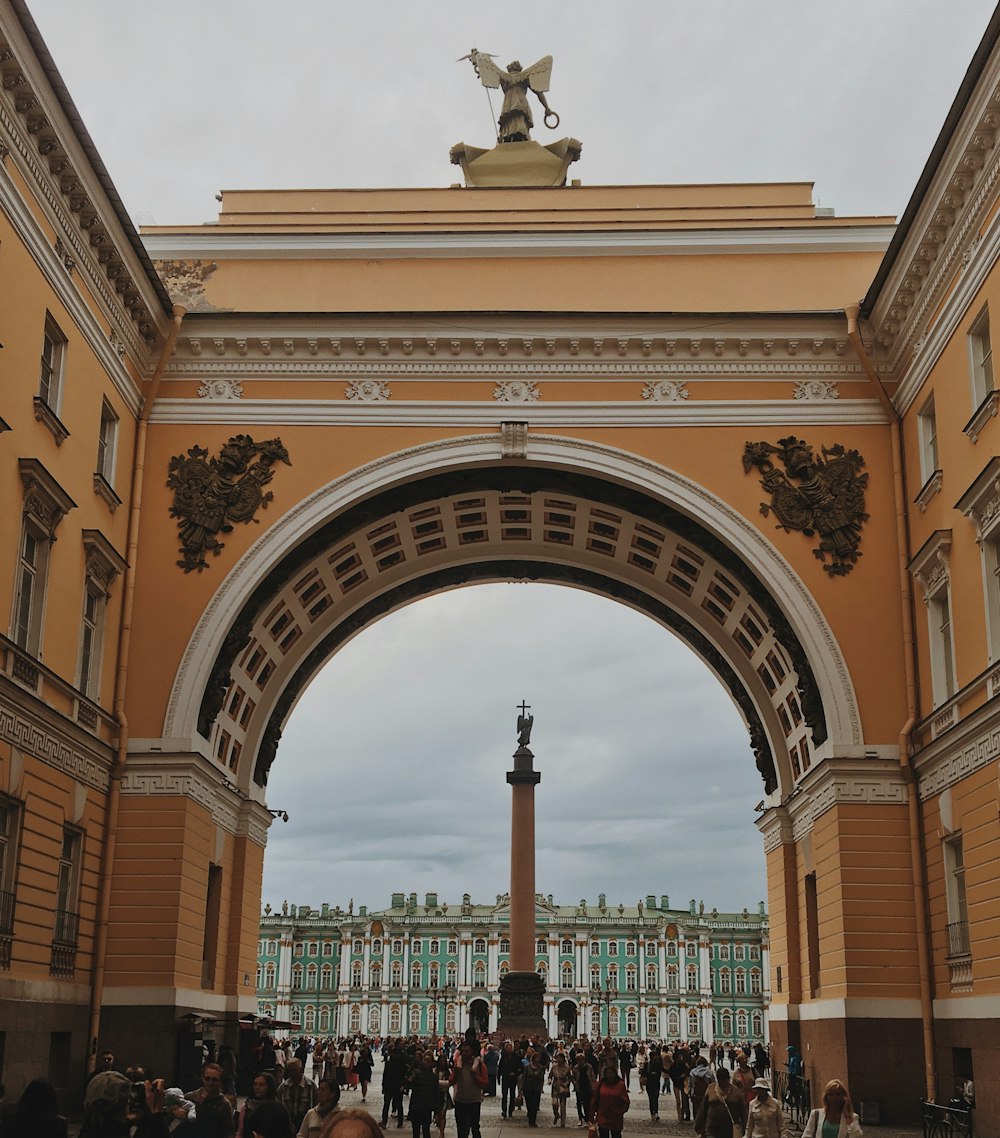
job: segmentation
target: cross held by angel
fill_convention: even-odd
[[[501,88],[505,95],[499,119],[498,142],[503,143],[530,141],[530,131],[534,123],[526,92],[531,88],[545,111],[543,122],[550,130],[559,127],[559,116],[549,106],[545,94],[549,90],[552,66],[552,56],[546,56],[527,68],[522,68],[520,62],[514,59],[505,71],[495,63],[492,55],[472,49],[465,58],[470,60],[483,86],[489,88]]]

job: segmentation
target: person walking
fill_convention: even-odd
[[[803,1138],[861,1138],[862,1130],[846,1086],[841,1080],[835,1079],[827,1083],[822,1096],[822,1108],[810,1110],[803,1133]]]
[[[660,1122],[658,1113],[661,1082],[663,1074],[663,1060],[662,1055],[658,1048],[654,1048],[649,1055],[644,1070],[644,1084],[649,1106],[650,1120],[655,1123]]]
[[[366,1043],[360,1048],[354,1067],[354,1071],[357,1076],[362,1095],[361,1102],[367,1102],[367,1090],[371,1080],[374,1062],[370,1046]]]
[[[747,1109],[744,1097],[732,1084],[730,1072],[723,1064],[716,1068],[716,1080],[709,1085],[694,1117],[694,1130],[703,1138],[734,1138],[738,1131],[741,1135],[746,1126]]]
[[[593,1068],[587,1060],[584,1050],[580,1049],[576,1052],[575,1062],[572,1069],[572,1080],[575,1091],[578,1116],[578,1128],[586,1125],[588,1120],[595,1078]]]
[[[528,1061],[522,1077],[522,1093],[527,1115],[528,1127],[537,1127],[537,1117],[544,1084],[545,1073],[539,1053],[533,1049],[529,1049],[528,1056]]]
[[[455,1119],[458,1138],[481,1138],[480,1119],[483,1090],[489,1081],[485,1064],[480,1056],[475,1054],[472,1043],[465,1039],[461,1045],[451,1077],[451,1084],[453,1088]]]
[[[403,1090],[407,1069],[407,1060],[399,1039],[394,1041],[384,1064],[382,1080],[383,1104],[381,1122],[381,1128],[387,1127],[390,1110],[397,1116],[397,1129],[403,1126]]]
[[[328,1118],[336,1112],[340,1096],[340,1089],[335,1079],[322,1078],[318,1083],[316,1104],[306,1114],[299,1129],[297,1138],[317,1138],[323,1129]]]
[[[433,1050],[429,1046],[423,1053],[420,1060],[408,1077],[406,1085],[409,1092],[409,1116],[412,1128],[413,1138],[431,1138],[430,1132],[431,1118],[437,1116],[442,1096],[437,1074],[434,1068]]]
[[[767,1080],[760,1078],[754,1082],[754,1099],[749,1104],[744,1138],[788,1138],[786,1117],[779,1102],[771,1096],[771,1089]]]
[[[502,1118],[506,1119],[513,1116],[517,1094],[517,1082],[522,1070],[522,1063],[520,1053],[515,1051],[512,1041],[508,1040],[504,1044],[498,1063],[498,1075],[500,1083],[501,1095]]]
[[[599,1138],[621,1138],[624,1114],[628,1111],[630,1103],[628,1091],[616,1068],[608,1064],[603,1067],[600,1077],[595,1087],[590,1110],[590,1120],[597,1123]]]
[[[550,1083],[553,1113],[553,1126],[559,1125],[564,1128],[566,1124],[566,1106],[571,1087],[572,1075],[565,1052],[559,1050],[553,1058],[548,1078]]]

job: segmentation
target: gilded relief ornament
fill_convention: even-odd
[[[170,515],[179,519],[180,552],[183,557],[176,563],[186,572],[207,568],[206,553],[211,552],[217,556],[224,547],[217,535],[231,532],[236,522],[257,522],[255,515],[259,507],[264,509],[273,498],[273,492],[262,490],[273,478],[272,464],[279,461],[291,466],[288,453],[278,438],[257,443],[250,436],[241,434],[230,438],[215,458],[209,458],[207,449],[196,446],[170,460],[167,487],[175,491]]]
[[[770,503],[761,503],[760,511],[766,518],[773,511],[778,520],[778,528],[786,531],[799,530],[808,537],[819,536],[819,545],[813,552],[829,575],[847,575],[861,555],[859,549],[862,525],[869,517],[864,508],[868,474],[861,472],[865,462],[857,450],[847,450],[840,444],[821,448],[821,458],[816,457],[811,446],[801,439],[790,436],[779,440],[777,447],[767,442],[746,442],[743,458],[744,472],[756,466],[762,474],[761,486],[771,497]],[[784,471],[773,465],[772,456],[778,456],[785,467]]]

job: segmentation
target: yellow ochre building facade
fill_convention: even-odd
[[[253,1021],[268,772],[298,695],[339,645],[388,611],[456,584],[529,579],[568,584],[619,599],[676,632],[709,664],[744,716],[761,782],[757,819],[767,857],[769,933],[764,995],[777,1054],[794,1042],[815,1085],[837,1075],[893,1122],[916,1118],[920,1097],[950,1098],[956,1076],[975,1076],[979,1132],[1000,1126],[996,1063],[1000,713],[1000,474],[989,313],[999,307],[1000,19],[992,20],[903,217],[839,218],[814,206],[809,184],[689,186],[472,185],[441,188],[225,192],[215,224],[134,230],[23,1],[0,0],[0,607],[8,622],[0,643],[0,1075],[12,1096],[40,1072],[71,1102],[98,1047],[185,1072],[200,1038],[235,1041]]]

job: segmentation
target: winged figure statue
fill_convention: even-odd
[[[505,95],[499,119],[498,139],[500,143],[528,141],[534,123],[527,95],[529,88],[535,94],[545,111],[544,124],[554,130],[559,124],[559,117],[549,106],[545,94],[549,90],[553,58],[547,55],[526,69],[516,59],[504,70],[496,64],[492,55],[472,49],[466,58],[470,59],[481,82],[486,88],[501,88]]]

